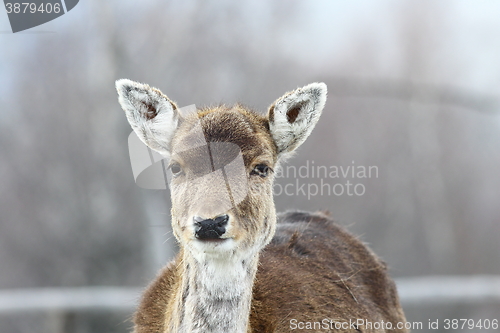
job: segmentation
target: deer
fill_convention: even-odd
[[[174,260],[167,264],[144,292],[133,318],[135,333],[242,333],[323,332],[406,332],[406,321],[393,280],[389,277],[387,265],[356,237],[334,222],[328,212],[291,211],[277,215],[273,195],[273,184],[276,171],[308,137],[318,121],[326,102],[327,86],[323,83],[313,83],[291,91],[276,100],[264,115],[241,104],[203,107],[190,114],[183,114],[175,103],[155,87],[121,78],[116,83],[119,102],[133,130],[143,143],[166,159],[170,176],[171,214],[172,231],[180,249]]]

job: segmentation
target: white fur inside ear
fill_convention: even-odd
[[[163,154],[168,154],[168,149],[170,142],[177,127],[179,118],[176,105],[157,89],[153,88],[146,84],[143,84],[126,79],[116,80],[116,87],[119,97],[119,102],[131,126],[141,141],[151,148]]]
[[[292,152],[303,143],[310,134],[318,121],[326,102],[327,94],[327,86],[323,83],[313,83],[295,90],[286,94],[280,98],[270,107],[269,114],[269,121],[271,134],[278,148],[278,153],[281,158]]]

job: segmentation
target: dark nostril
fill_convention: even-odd
[[[195,224],[200,226],[210,224],[214,224],[214,223],[220,226],[226,226],[229,219],[229,216],[226,214],[223,215],[217,216],[216,218],[212,219],[207,219],[197,216],[193,216],[193,220]]]
[[[200,239],[218,239],[226,232],[225,227],[227,224],[229,217],[226,213],[217,217],[213,219],[205,219],[201,217],[197,216],[193,216],[193,221],[196,227],[195,232],[196,237]]]
[[[228,224],[227,223],[229,218],[230,217],[226,214],[218,216],[214,219],[215,223],[216,223],[220,226],[224,226]]]

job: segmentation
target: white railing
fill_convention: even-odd
[[[122,287],[83,287],[81,288],[49,288],[0,290],[0,314],[17,312],[40,311],[51,311],[72,312],[92,310],[105,311],[133,311],[141,294],[142,288]],[[405,278],[396,279],[401,301],[405,305],[447,304],[465,303],[500,302],[500,276],[477,275],[479,276],[432,276]]]
[[[500,302],[500,275],[476,275],[472,276],[428,276],[396,279],[396,282],[402,304],[420,304],[424,305],[431,304],[481,303],[486,302]]]
[[[141,293],[142,288],[96,287],[82,287],[80,288],[49,288],[27,289],[0,290],[0,314],[5,313],[35,311],[84,311],[88,310],[129,311],[133,309],[136,305]]]

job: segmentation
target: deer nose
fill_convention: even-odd
[[[211,219],[206,219],[198,216],[194,216],[193,219],[195,226],[195,234],[196,238],[204,240],[210,240],[219,239],[225,232],[227,223],[230,217],[226,214],[224,214]]]

